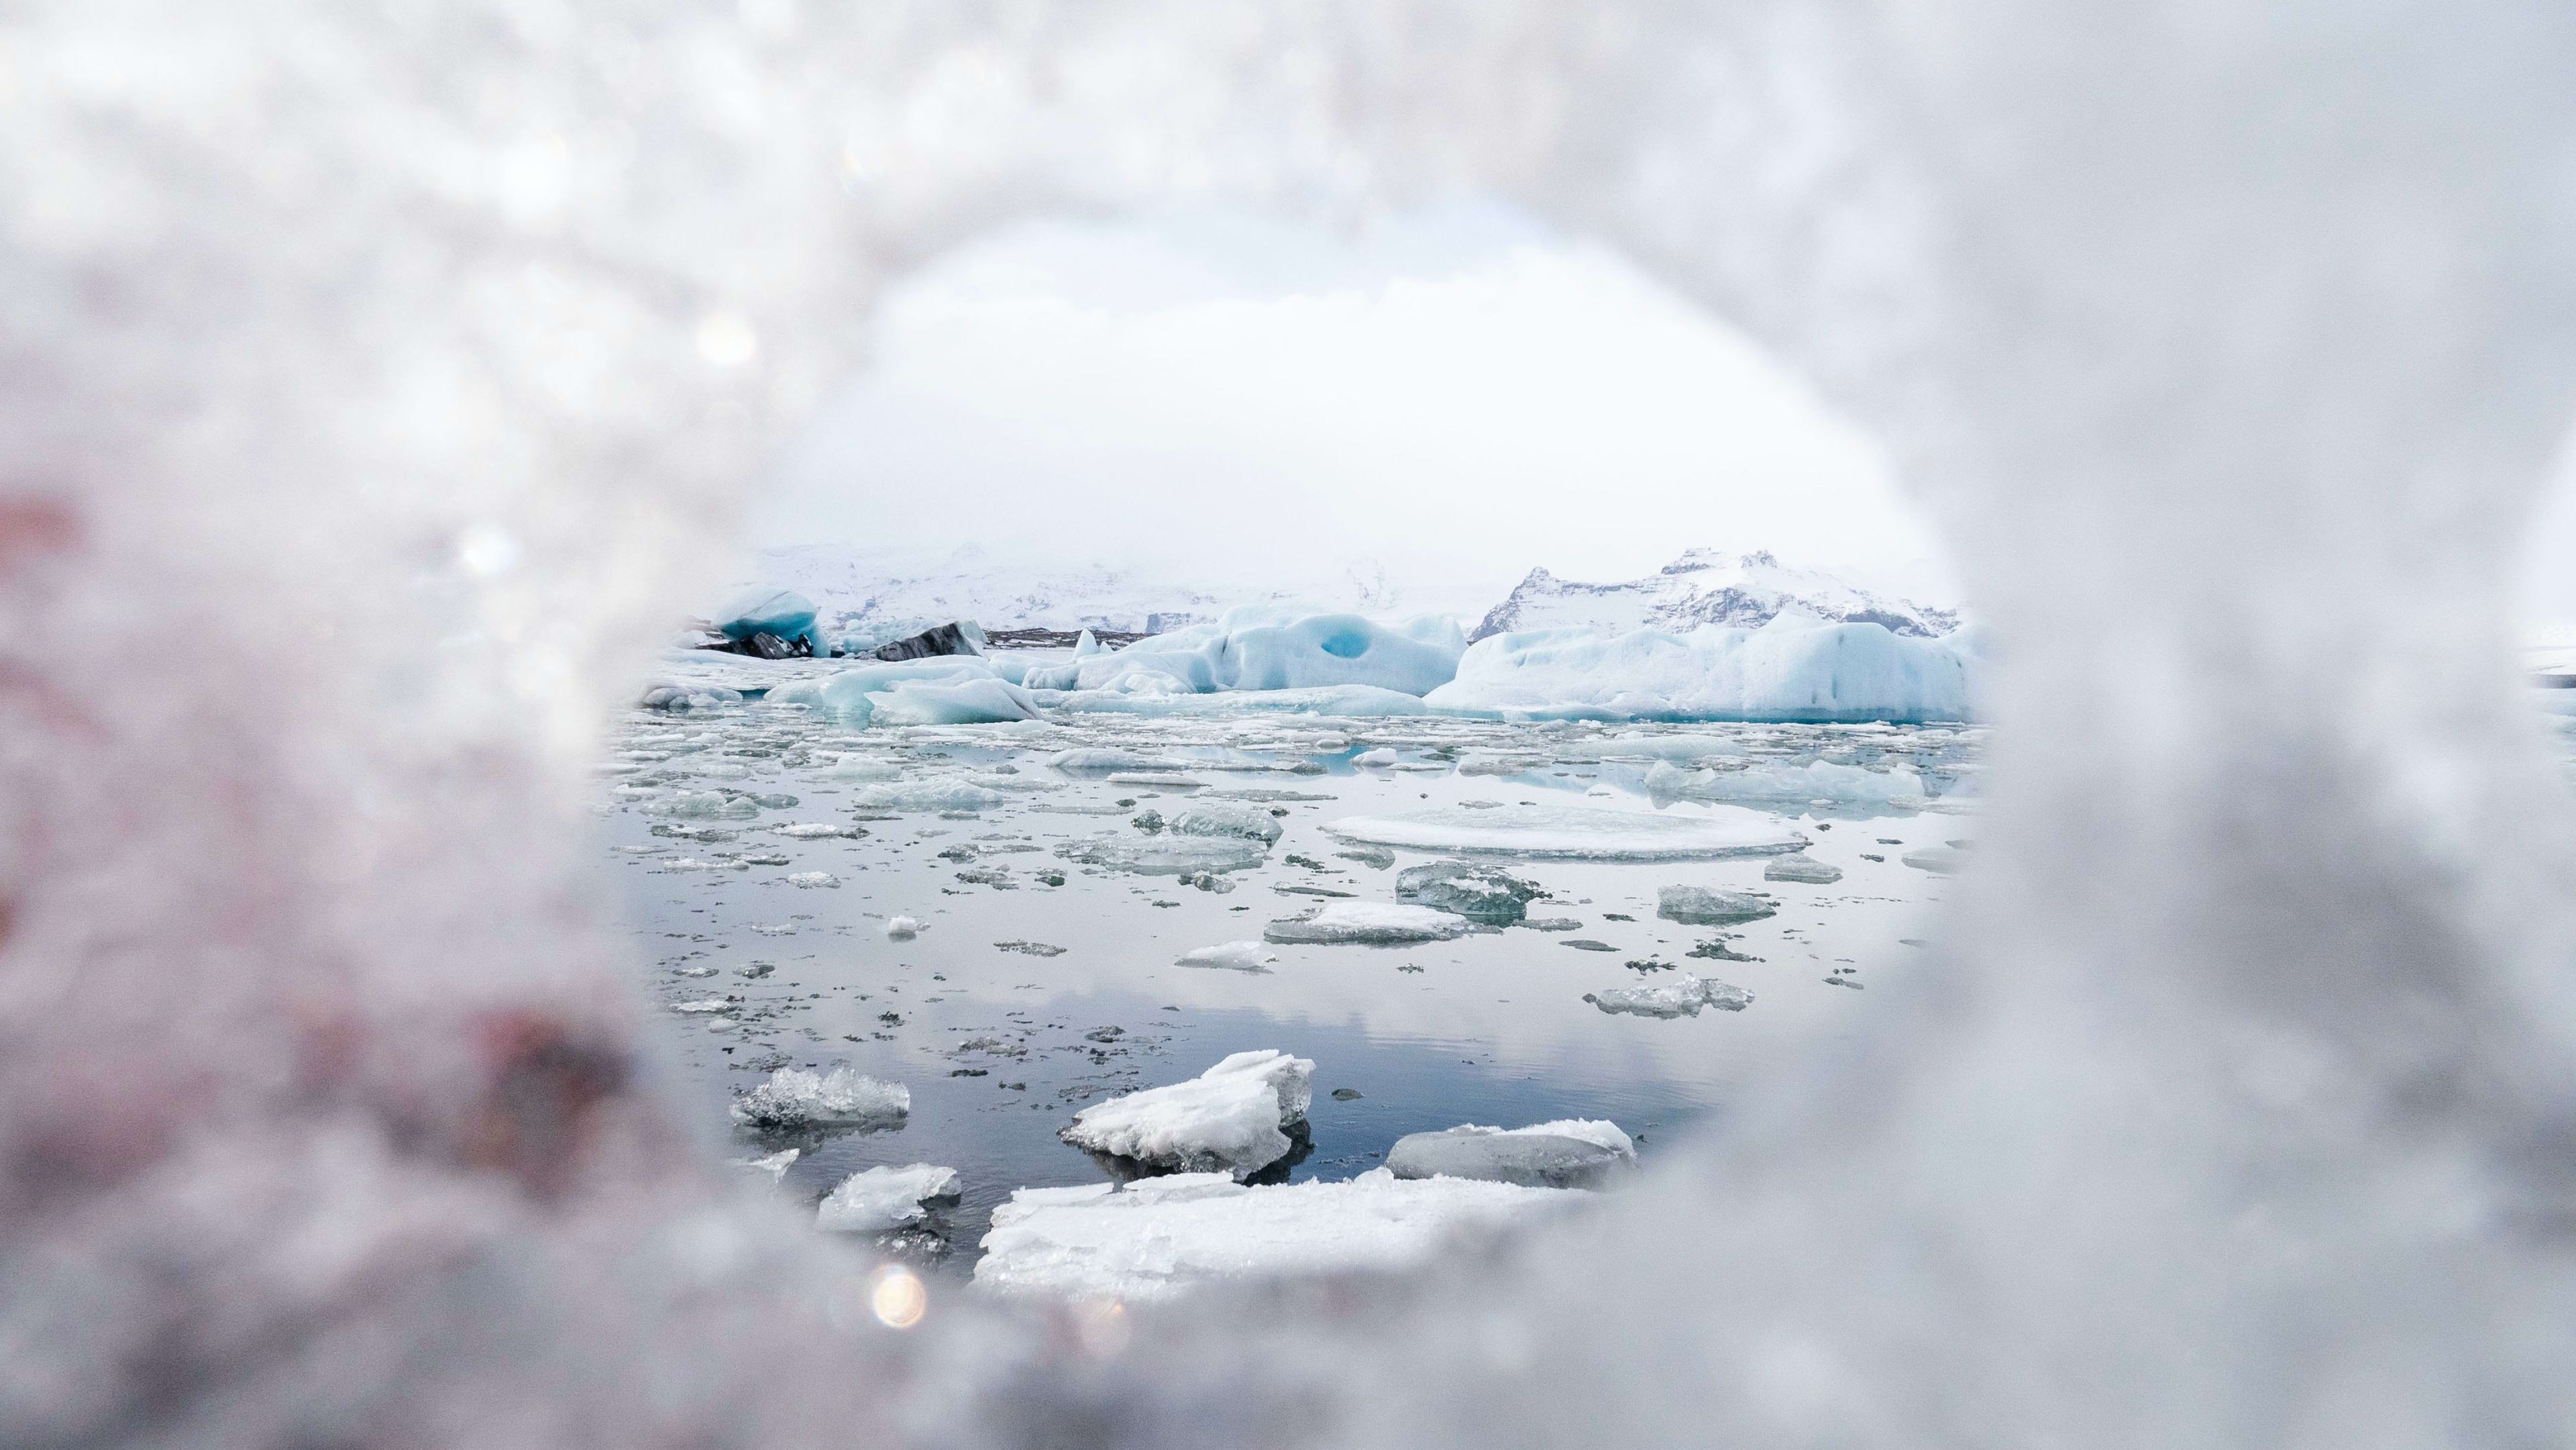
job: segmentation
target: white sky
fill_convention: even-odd
[[[890,293],[878,323],[874,367],[833,403],[783,462],[754,525],[754,543],[848,542],[942,554],[971,542],[997,558],[1139,565],[1190,583],[1278,586],[1384,573],[1415,607],[1479,612],[1535,564],[1568,578],[1616,580],[1651,572],[1688,546],[1774,550],[1786,563],[1837,570],[1866,585],[1941,603],[1959,598],[1928,522],[1896,489],[1881,454],[1734,329],[1657,286],[1607,250],[1567,243],[1506,211],[1455,206],[1345,232],[1227,213],[1019,226],[962,249]],[[2575,621],[2576,464],[2534,526],[2522,593],[2525,618]]]
[[[1052,223],[997,233],[910,280],[886,301],[873,366],[791,454],[755,527],[757,543],[842,541],[944,550],[975,541],[1000,555],[1143,564],[1189,578],[1284,583],[1380,569],[1428,606],[1482,609],[1535,564],[1572,579],[1624,579],[1651,572],[1691,545],[1758,550],[1923,598],[1956,597],[1925,524],[1891,487],[1881,455],[1738,334],[1599,249],[1568,245],[1500,211],[1455,207],[1346,234],[1235,215],[1188,214],[1117,223]]]

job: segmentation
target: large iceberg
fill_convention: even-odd
[[[1452,680],[1425,695],[1426,703],[1447,712],[1548,718],[1849,722],[1882,720],[1911,722],[1967,720],[1982,663],[1980,635],[1971,628],[1932,639],[1898,634],[1877,623],[1832,622],[1790,609],[1759,628],[1704,626],[1682,636],[1645,628],[1612,637],[1580,629],[1553,629],[1497,635],[1468,647]]]
[[[1165,694],[1311,689],[1358,685],[1419,697],[1451,680],[1468,645],[1456,622],[1445,616],[1425,616],[1391,628],[1350,613],[1295,617],[1276,607],[1254,606],[1229,611],[1220,621],[1144,638],[1120,650],[1027,670],[1023,680],[1029,687],[1072,691]]]
[[[1344,1182],[1247,1187],[1220,1173],[1150,1178],[1128,1184],[1021,1190],[995,1210],[973,1278],[979,1286],[1007,1292],[1152,1302],[1227,1280],[1401,1269],[1429,1257],[1448,1241],[1478,1233],[1491,1233],[1591,1201],[1587,1193],[1447,1177],[1402,1180],[1382,1167]]]
[[[1133,1159],[1151,1166],[1197,1172],[1224,1170],[1245,1177],[1289,1154],[1294,1145],[1284,1129],[1302,1124],[1310,1105],[1313,1062],[1274,1049],[1233,1053],[1195,1079],[1121,1096],[1083,1109],[1059,1135],[1064,1141],[1100,1153]]]
[[[803,638],[816,656],[828,656],[832,649],[816,628],[817,606],[802,594],[789,590],[755,588],[730,597],[714,614],[714,627],[730,641],[742,642],[764,632],[788,643]]]
[[[773,703],[820,707],[847,726],[982,724],[1038,719],[1037,704],[1027,691],[1003,678],[981,657],[960,655],[864,665],[773,689],[767,698]]]

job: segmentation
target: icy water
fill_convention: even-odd
[[[1650,1158],[1758,1080],[1790,1070],[1860,1024],[1918,953],[1946,880],[1901,858],[1973,847],[1964,787],[1978,764],[1980,732],[1956,727],[1614,726],[1262,715],[1204,718],[1080,715],[1021,725],[846,729],[803,707],[754,703],[676,714],[639,710],[623,722],[601,785],[606,844],[667,1026],[668,1063],[739,1158],[801,1148],[779,1190],[809,1204],[858,1168],[926,1162],[959,1170],[963,1201],[887,1244],[955,1272],[970,1268],[993,1206],[1019,1187],[1094,1183],[1132,1170],[1060,1142],[1055,1133],[1087,1102],[1192,1076],[1238,1050],[1279,1047],[1317,1062],[1310,1145],[1263,1181],[1346,1178],[1372,1168],[1400,1135],[1468,1123],[1510,1126],[1573,1116],[1615,1119]],[[1459,819],[1527,820],[1550,806],[1796,832],[1843,877],[1827,886],[1764,879],[1769,856],[1648,861],[1565,860],[1368,847],[1327,832],[1333,822],[1443,808]],[[1330,901],[1393,902],[1400,868],[1449,858],[1493,862],[1544,887],[1526,926],[1418,945],[1266,945],[1262,971],[1177,966],[1193,948],[1261,939],[1267,924]],[[842,1065],[909,1087],[912,1110],[899,1129],[762,1135],[730,1123],[728,1105],[776,1068]],[[1061,855],[1098,839],[1150,854],[1212,841],[1139,828],[1201,800],[1253,807],[1282,829],[1253,867],[1210,875],[1138,874]],[[1781,791],[1783,774],[1822,760],[1863,795],[1913,769],[1929,808],[1853,804],[1847,794],[1746,805],[1671,798],[1677,767],[1694,795]],[[1677,980],[1684,972],[1749,990],[1749,1008],[1661,1019],[1603,1012],[1586,995]],[[1768,893],[1777,915],[1721,928],[1658,919],[1658,889],[1672,884]],[[1066,750],[1126,751],[1151,767],[1058,769],[1047,762]],[[896,914],[922,924],[909,940],[887,935]]]

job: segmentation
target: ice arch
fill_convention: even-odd
[[[90,0],[11,16],[0,577],[9,612],[6,1002],[1,1002],[0,1414],[28,1442],[837,1443],[860,1423],[915,1442],[2548,1443],[2565,1433],[2570,1210],[2566,811],[2511,711],[2496,563],[2568,409],[2571,18],[2552,5],[1892,5],[801,6],[263,8]],[[1002,214],[1199,190],[1343,207],[1462,181],[1495,188],[1629,253],[1770,340],[1903,451],[1983,604],[2011,636],[1992,862],[1909,1036],[1857,1050],[1579,1240],[1542,1240],[1491,1273],[1353,1299],[1222,1305],[1101,1362],[1067,1326],[945,1306],[909,1337],[849,1327],[849,1266],[731,1206],[633,1075],[629,1021],[578,883],[570,774],[664,570],[684,567],[760,437],[838,366],[835,327],[887,273]]]

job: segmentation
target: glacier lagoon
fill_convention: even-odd
[[[1398,1138],[1474,1123],[1508,1128],[1571,1118],[1614,1120],[1650,1159],[1762,1080],[1793,1072],[1903,994],[1927,951],[1947,879],[1904,858],[1972,849],[1982,729],[1956,725],[1603,724],[1250,712],[1154,715],[1059,712],[1001,725],[853,724],[821,707],[762,699],[759,688],[830,673],[825,661],[725,665],[734,686],[682,710],[638,708],[621,717],[599,784],[602,833],[655,1003],[665,1067],[734,1160],[766,1160],[778,1193],[807,1209],[857,1171],[929,1164],[956,1169],[958,1194],[879,1236],[881,1246],[952,1274],[970,1272],[995,1207],[1017,1190],[1126,1180],[1142,1165],[1094,1156],[1057,1137],[1078,1110],[1115,1095],[1192,1078],[1232,1053],[1274,1047],[1317,1063],[1305,1135],[1252,1182],[1339,1182],[1378,1168]],[[1406,932],[1398,945],[1263,940],[1267,928],[1338,904],[1411,917],[1397,890],[1403,869],[1450,859],[1493,866],[1539,889],[1520,924]],[[744,1124],[730,1107],[776,1072],[844,1067],[910,1092],[901,1116],[792,1128]],[[1697,979],[1750,993],[1745,1009],[1661,1016],[1602,1005]],[[1761,895],[1770,915],[1708,926],[1657,915],[1673,886]],[[1827,885],[1765,878],[1766,867],[1793,848],[1844,873]]]

